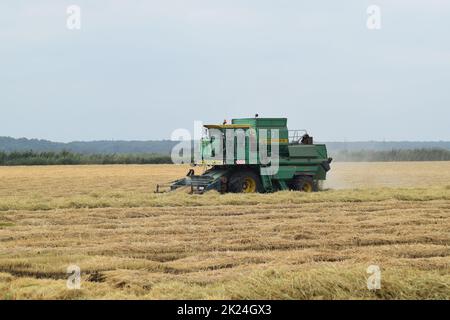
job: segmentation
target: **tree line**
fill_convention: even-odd
[[[335,161],[348,162],[352,161],[359,162],[382,162],[405,161],[450,161],[450,150],[437,148],[427,149],[395,149],[383,151],[374,151],[368,150],[350,151],[344,150],[332,153],[332,156]]]
[[[119,154],[115,153],[109,154],[88,154],[76,153],[64,150],[59,152],[46,152],[24,151],[0,152],[0,166],[27,165],[70,165],[93,164],[168,164],[172,163],[171,156],[153,153],[137,153]],[[381,162],[398,161],[450,161],[450,150],[442,149],[412,149],[410,150],[395,149],[387,151],[371,151],[367,150],[353,151],[349,151],[345,150],[331,153],[334,161],[345,162],[355,161],[356,162],[372,162],[377,161]]]
[[[170,156],[150,153],[150,154],[143,153],[137,154],[87,154],[75,153],[67,151],[53,152],[16,151],[12,152],[0,152],[0,166],[25,165],[70,165],[93,164],[165,164],[172,163]]]
[[[36,152],[59,152],[64,150],[76,153],[87,154],[134,154],[149,153],[170,155],[171,149],[179,142],[166,140],[130,141],[113,140],[111,141],[77,141],[65,143],[48,141],[50,140],[4,137],[0,135],[0,151],[8,152],[32,150]],[[428,149],[437,148],[450,150],[450,141],[370,141],[348,142],[325,142],[321,141],[320,143],[325,143],[330,153],[335,153],[345,150],[351,151],[366,150],[380,151],[399,150]]]
[[[91,141],[87,142],[81,141],[67,142],[69,143],[54,142],[46,140],[21,138],[17,139],[9,137],[0,137],[0,151],[8,152],[19,151],[25,151],[32,150],[36,152],[60,152],[65,150],[73,153],[90,154],[138,154],[145,153],[164,154],[169,155],[172,148],[179,142],[166,140],[154,141]]]

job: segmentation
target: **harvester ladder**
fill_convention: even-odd
[[[263,186],[267,193],[268,192],[273,192],[273,188],[271,176],[267,175],[261,175],[262,181]]]

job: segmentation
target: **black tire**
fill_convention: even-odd
[[[311,176],[296,176],[293,180],[291,184],[291,189],[296,191],[309,192],[314,192],[318,191],[318,186]]]
[[[250,170],[243,171],[238,171],[232,174],[228,180],[228,191],[234,193],[244,193],[263,192],[263,187],[260,179],[257,174]],[[254,183],[254,188],[248,188],[248,182],[250,178]]]

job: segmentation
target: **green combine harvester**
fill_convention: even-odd
[[[312,137],[307,134],[305,130],[287,130],[287,118],[259,118],[256,114],[255,118],[249,118],[233,119],[231,124],[211,125],[205,125],[205,133],[200,142],[199,152],[200,158],[192,161],[192,165],[205,167],[202,175],[195,175],[192,168],[185,178],[174,181],[168,185],[158,185],[156,192],[161,192],[163,187],[169,187],[169,190],[175,190],[182,187],[189,187],[192,193],[203,193],[210,190],[216,190],[222,193],[228,192],[237,193],[252,193],[256,192],[267,193],[282,190],[294,190],[308,192],[318,191],[320,187],[320,182],[326,179],[326,174],[330,169],[331,158],[327,157],[327,150],[325,144],[314,144]],[[270,157],[274,142],[278,144],[277,170],[268,175],[267,168],[274,163],[266,163],[259,153],[261,148],[259,144],[262,140],[266,143],[269,157]],[[238,139],[239,134],[244,135],[239,144]],[[223,135],[218,143],[217,133]],[[274,139],[273,131],[277,132],[278,138]],[[234,139],[234,143],[230,145],[228,139]],[[227,152],[227,146],[234,149]],[[231,137],[230,132],[236,134]],[[217,143],[222,145],[219,149]],[[254,157],[256,144],[256,157]],[[242,148],[238,152],[238,146]]]

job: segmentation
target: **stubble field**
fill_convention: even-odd
[[[145,299],[352,299],[450,299],[450,162],[407,163],[334,163],[324,191],[311,194],[288,192],[249,195],[208,193],[204,195],[189,195],[181,191],[168,194],[153,194],[156,183],[166,182],[184,175],[189,167],[168,165],[0,167],[0,299],[85,299],[122,298]],[[81,270],[81,290],[71,290],[66,287],[68,265],[78,265]],[[377,264],[381,270],[381,290],[367,290],[367,268]]]

